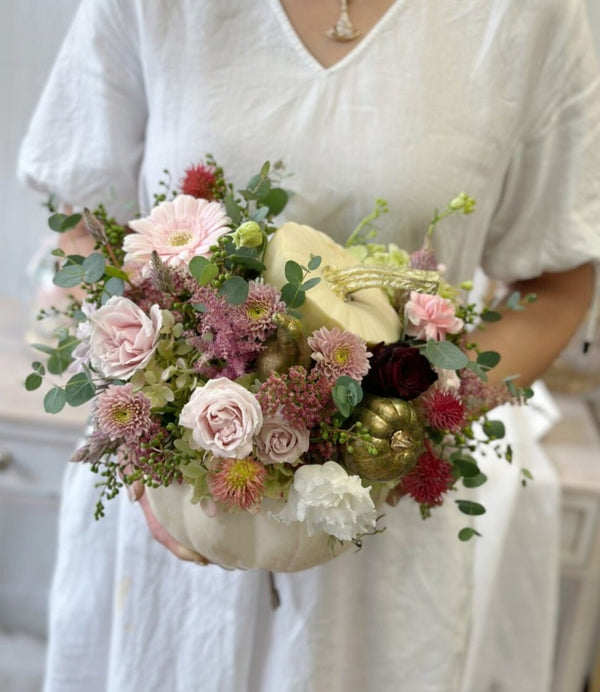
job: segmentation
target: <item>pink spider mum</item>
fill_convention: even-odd
[[[255,281],[250,281],[249,287],[248,297],[244,305],[244,310],[250,326],[250,332],[252,336],[263,341],[269,333],[275,330],[275,325],[273,322],[273,317],[276,313],[285,314],[286,310],[286,305],[281,300],[281,296],[274,286],[267,284],[259,283]]]
[[[455,316],[455,307],[450,301],[438,295],[424,294],[412,291],[410,297],[405,306],[406,326],[406,333],[418,339],[444,340],[447,333],[456,334],[464,327],[463,321]]]
[[[461,400],[451,391],[433,388],[421,399],[423,410],[430,425],[441,430],[446,430],[452,432],[459,432],[466,422],[465,408]]]
[[[453,483],[452,467],[449,462],[435,455],[428,445],[426,450],[419,458],[415,467],[402,480],[399,486],[400,492],[407,494],[420,504],[431,506],[441,505],[443,501],[443,496],[451,487]]]
[[[309,346],[312,350],[312,357],[316,362],[315,369],[322,374],[330,381],[334,381],[339,377],[344,375],[360,381],[369,370],[369,359],[371,355],[367,350],[365,341],[351,332],[342,331],[336,327],[331,330],[325,327],[321,327],[312,334],[307,340]]]
[[[98,430],[112,440],[123,439],[128,442],[133,442],[149,431],[152,425],[150,414],[151,403],[147,396],[140,392],[134,393],[131,383],[123,385],[111,385],[97,398],[95,416]]]
[[[195,256],[209,256],[210,247],[216,243],[219,237],[228,232],[230,220],[221,204],[203,199],[196,199],[189,195],[179,195],[172,201],[163,202],[153,209],[150,216],[132,221],[128,224],[135,232],[124,237],[123,246],[126,253],[125,262],[134,262],[142,265],[142,276],[148,276],[150,272],[150,260],[152,252],[156,251],[161,260],[171,267],[187,266]]]
[[[241,508],[253,513],[258,511],[264,492],[264,483],[266,475],[266,468],[252,456],[239,459],[228,458],[219,460],[216,470],[208,475],[208,483],[213,499],[222,502],[229,508]]]
[[[214,200],[215,196],[214,193],[217,182],[216,176],[213,167],[202,164],[193,165],[186,169],[184,176],[180,184],[181,192],[186,195],[189,195],[197,199],[204,199],[210,201]]]

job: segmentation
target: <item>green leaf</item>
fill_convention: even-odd
[[[512,310],[516,311],[520,311],[524,310],[524,306],[520,304],[521,299],[521,295],[519,291],[514,291],[509,297],[506,302],[507,307]]]
[[[505,428],[504,424],[500,421],[496,420],[486,420],[483,424],[483,430],[486,435],[489,439],[502,439],[505,435]]]
[[[84,274],[84,280],[88,283],[93,284],[100,280],[104,275],[106,263],[105,259],[101,254],[96,252],[88,256],[84,261],[82,267]]]
[[[486,375],[486,370],[479,365],[474,361],[468,361],[466,368],[474,372],[483,382],[488,380],[487,373]]]
[[[235,305],[241,305],[246,301],[248,294],[248,284],[242,277],[234,276],[226,280],[219,289],[218,293],[225,296],[228,303]]]
[[[332,389],[332,396],[338,410],[345,419],[351,414],[353,409],[363,399],[363,391],[359,383],[355,380],[347,376],[341,376],[336,381]]]
[[[533,480],[533,476],[531,472],[527,469],[526,468],[522,468],[521,471],[522,475],[529,480]]]
[[[54,231],[58,232],[62,232],[62,225],[67,218],[65,214],[60,213],[56,213],[51,215],[48,219],[48,226]]]
[[[263,206],[258,208],[254,214],[249,219],[258,223],[264,221],[264,220],[270,212],[270,210],[267,206]]]
[[[484,514],[486,511],[484,507],[479,503],[466,500],[454,500],[457,504],[460,511],[465,514],[471,516],[476,516]]]
[[[480,486],[484,484],[487,480],[487,476],[480,472],[477,476],[471,477],[463,477],[463,486],[467,488],[475,488]]]
[[[55,348],[52,347],[45,344],[37,343],[32,343],[31,346],[37,350],[38,350],[49,355],[53,355],[55,352]]]
[[[285,276],[288,282],[293,285],[298,286],[302,284],[304,273],[300,265],[296,262],[292,260],[288,260],[285,265]]]
[[[301,287],[304,291],[308,291],[309,290],[320,283],[322,278],[318,277],[314,277],[304,282]]]
[[[271,214],[275,216],[282,212],[286,205],[289,199],[288,193],[283,188],[272,188],[268,194],[264,197],[262,201],[268,208]]]
[[[45,375],[45,370],[44,366],[41,362],[37,361],[33,361],[35,362],[32,362],[31,366],[34,371],[40,375]]]
[[[481,319],[486,322],[496,322],[502,319],[501,313],[485,308],[481,315]]]
[[[283,286],[281,290],[282,299],[288,306],[290,308],[294,309],[302,306],[305,300],[305,291],[297,286],[289,283]]]
[[[106,281],[104,285],[104,289],[102,297],[102,303],[104,304],[110,297],[115,296],[119,296],[123,295],[125,285],[123,280],[119,278],[115,277],[111,277]]]
[[[308,268],[310,271],[314,271],[321,265],[322,259],[320,256],[317,256],[311,255],[310,259],[308,263]]]
[[[431,363],[437,367],[444,369],[451,370],[461,369],[467,366],[469,360],[466,354],[459,348],[451,342],[447,341],[442,341],[428,340],[425,349],[425,354]]]
[[[33,391],[37,389],[41,386],[43,380],[41,376],[37,373],[32,373],[27,376],[25,383],[25,387],[27,391]]]
[[[205,257],[196,257],[191,260],[189,267],[190,271],[201,287],[206,286],[218,276],[219,270],[217,266]]]
[[[44,410],[48,413],[54,414],[59,412],[63,409],[66,402],[66,394],[63,388],[54,387],[48,391],[44,398],[43,405],[44,403]]]
[[[461,541],[465,542],[470,540],[474,536],[481,536],[481,534],[471,527],[465,527],[459,531],[458,536]]]
[[[263,200],[271,192],[271,184],[269,178],[261,174],[252,177],[247,186],[246,190],[241,191],[241,194],[247,199]]]
[[[80,266],[73,264],[68,264],[58,271],[54,277],[53,282],[56,285],[62,288],[71,288],[80,284],[84,278],[84,274],[82,269]]]
[[[73,336],[66,336],[59,341],[57,348],[53,350],[47,364],[49,372],[57,375],[63,373],[72,361],[72,352],[79,342],[77,338]]]
[[[237,255],[231,255],[230,260],[236,264],[249,268],[256,271],[261,272],[265,271],[266,267],[263,263],[256,259],[252,257],[235,254]]]
[[[242,212],[234,197],[231,193],[228,193],[223,200],[227,214],[231,219],[233,224],[236,226],[240,225],[242,218]]]
[[[110,277],[115,278],[121,279],[123,281],[127,281],[129,278],[127,274],[122,270],[118,268],[108,264],[105,268],[105,274]]]
[[[459,456],[454,458],[451,457],[451,461],[462,477],[474,478],[480,474],[480,470],[475,459],[467,455],[463,456]]]
[[[64,232],[70,230],[76,226],[80,222],[82,218],[82,214],[76,213],[66,217],[63,221],[61,225],[60,232]]]
[[[489,370],[497,366],[500,361],[500,354],[494,351],[484,351],[477,356],[477,363],[484,368]]]
[[[70,378],[65,387],[66,400],[68,404],[74,407],[85,403],[94,397],[96,388],[86,372],[79,373]]]

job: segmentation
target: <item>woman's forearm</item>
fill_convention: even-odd
[[[565,272],[544,274],[537,278],[515,283],[511,288],[520,291],[522,295],[534,293],[538,299],[519,311],[503,308],[498,310],[504,315],[501,321],[486,324],[473,333],[473,340],[481,350],[490,350],[500,352],[501,363],[489,373],[489,383],[497,383],[506,377],[518,375],[517,384],[522,386],[530,384],[543,373],[566,346],[585,315],[592,296],[594,280],[594,269],[590,263]]]

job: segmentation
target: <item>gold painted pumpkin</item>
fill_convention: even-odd
[[[399,479],[410,471],[423,451],[423,428],[415,408],[409,401],[393,398],[385,398],[367,394],[364,399],[355,410],[350,423],[360,422],[365,430],[372,436],[372,445],[378,454],[372,455],[365,443],[352,440],[352,453],[346,452],[344,462],[349,471],[369,480],[378,481],[391,481]]]

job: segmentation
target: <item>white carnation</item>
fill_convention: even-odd
[[[304,521],[309,537],[318,531],[323,531],[341,540],[350,540],[375,528],[377,513],[368,489],[362,486],[360,478],[356,475],[350,476],[340,465],[333,461],[327,461],[324,465],[313,464],[302,466],[295,472],[293,485],[290,490],[288,500],[283,510],[272,517],[287,524],[296,521]]]

